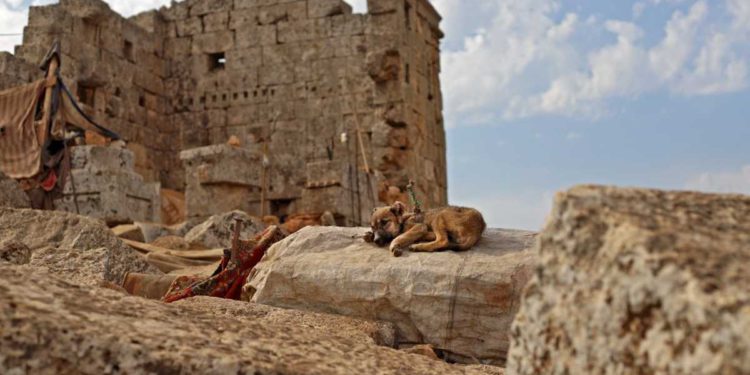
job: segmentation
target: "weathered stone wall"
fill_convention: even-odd
[[[169,74],[169,68],[163,57],[163,38],[158,36],[158,26],[151,31],[138,26],[141,22],[126,19],[110,9],[104,2],[97,0],[61,0],[59,4],[29,8],[29,23],[24,31],[23,44],[16,48],[16,56],[34,64],[40,62],[54,41],[60,40],[62,52],[62,76],[73,94],[77,96],[87,112],[94,115],[97,120],[116,132],[129,142],[129,148],[136,154],[136,170],[148,181],[160,181],[170,187],[182,185],[182,176],[171,174],[180,169],[177,157],[178,145],[173,141],[178,135],[172,126],[168,115],[172,112],[164,87],[164,80]],[[141,21],[147,14],[135,20]]]
[[[31,8],[23,45],[17,48],[17,56],[32,63],[40,60],[54,40],[62,41],[64,75],[71,87],[104,124],[123,135],[136,155],[136,170],[149,181],[160,181],[164,187],[184,189],[185,173],[178,159],[179,151],[224,143],[233,135],[239,138],[242,146],[269,158],[266,211],[272,213],[317,212],[324,208],[347,218],[347,224],[361,224],[389,185],[404,190],[410,178],[416,180],[421,200],[428,205],[447,204],[445,146],[439,74],[440,17],[427,0],[371,0],[368,14],[352,14],[352,8],[342,0],[189,0],[124,20],[100,0],[61,0],[60,4]],[[374,173],[370,177],[364,171],[363,154]],[[358,128],[365,148],[360,147]],[[246,168],[262,168],[257,163]]]
[[[42,77],[42,72],[34,67],[35,66],[26,62],[7,52],[0,52],[0,90],[2,90],[25,84]]]

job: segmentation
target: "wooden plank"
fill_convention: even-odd
[[[156,252],[151,252],[145,258],[148,263],[156,267],[163,272],[167,273],[188,268],[194,267],[211,265],[214,262],[191,260],[163,254]]]
[[[188,259],[194,259],[201,260],[199,259],[213,260],[220,259],[224,253],[224,249],[200,250],[187,250],[181,251],[168,249],[153,245],[121,238],[122,241],[134,249],[143,253],[157,253]]]

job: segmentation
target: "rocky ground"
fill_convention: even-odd
[[[464,253],[408,254],[394,259],[387,250],[362,242],[363,228],[307,228],[274,245],[246,283],[242,302],[200,297],[169,304],[130,295],[121,286],[126,274],[165,275],[145,256],[124,243],[115,233],[141,246],[172,247],[175,254],[214,254],[216,250],[195,250],[224,245],[235,217],[247,221],[251,232],[263,229],[264,224],[237,212],[212,217],[204,224],[168,227],[142,223],[112,231],[99,221],[71,214],[0,207],[0,374],[112,373],[405,374],[750,374],[750,280],[746,271],[750,263],[750,197],[581,186],[559,195],[547,226],[541,234],[491,229],[475,249]],[[211,266],[181,268],[178,274],[209,273]]]

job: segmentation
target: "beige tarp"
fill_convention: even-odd
[[[34,120],[35,110],[45,87],[45,79],[29,84],[0,92],[0,170],[10,177],[16,179],[33,177],[39,172],[41,165],[41,155],[44,138],[39,136],[39,129],[35,128]]]
[[[0,171],[13,178],[18,179],[35,177],[40,171],[42,160],[42,149],[48,138],[47,127],[42,124],[35,124],[34,117],[37,106],[42,97],[47,80],[43,79],[33,83],[0,92]],[[59,140],[64,139],[66,125],[72,125],[81,129],[112,137],[116,135],[90,121],[85,115],[81,113],[63,86],[59,93],[58,109],[54,117],[53,125],[50,132],[53,139]],[[53,85],[56,80],[51,80],[49,85]]]

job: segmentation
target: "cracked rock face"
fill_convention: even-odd
[[[21,265],[28,264],[31,260],[31,251],[27,246],[22,243],[11,241],[0,241],[0,262],[5,262],[16,265]]]
[[[0,172],[0,207],[21,208],[30,208],[31,206],[30,200],[26,193],[20,188],[19,184],[15,180]]]
[[[310,227],[298,232],[273,246],[248,280],[244,289],[254,302],[285,308],[338,314],[362,319],[391,322],[396,325],[399,344],[430,344],[453,360],[465,363],[503,364],[508,350],[510,325],[518,309],[523,288],[535,269],[537,257],[531,250],[536,237],[534,232],[489,229],[476,247],[466,252],[406,253],[400,258],[394,258],[388,250],[365,242],[362,238],[367,228]]]
[[[521,309],[514,323],[508,369],[508,374],[750,374],[750,211],[750,197],[587,186],[581,186],[559,195],[551,217],[538,245],[542,266],[526,290]]]
[[[227,248],[231,247],[231,239],[236,220],[240,220],[243,224],[241,234],[241,238],[252,238],[263,231],[266,227],[260,219],[253,217],[242,211],[233,211],[211,217],[203,223],[196,226],[189,231],[185,236],[185,240],[192,245],[198,245],[207,248]]]
[[[502,370],[478,366],[462,367],[376,345],[371,332],[388,328],[378,323],[354,322],[350,319],[281,310],[234,301],[205,298],[192,299],[169,305],[95,287],[82,287],[63,280],[43,270],[27,266],[0,265],[0,374],[57,374],[61,373],[94,374],[120,373],[127,374],[376,374],[501,374]]]
[[[151,273],[160,273],[134,251],[117,238],[101,221],[64,212],[0,208],[0,242],[7,241],[23,244],[31,249],[31,263],[37,266],[49,266],[51,271],[59,271],[63,277],[72,277],[81,282],[86,279],[88,285],[98,285],[102,279],[120,285],[126,273],[130,272]]]

